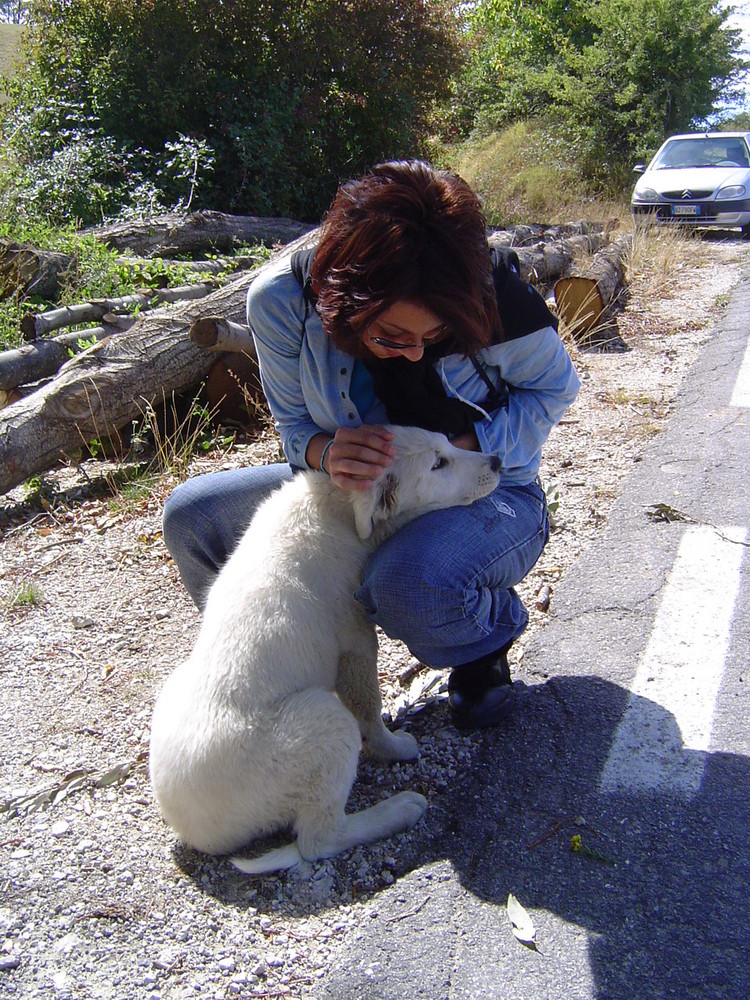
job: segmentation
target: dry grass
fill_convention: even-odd
[[[617,201],[592,195],[581,181],[575,164],[565,143],[549,130],[534,122],[519,122],[496,134],[456,147],[448,156],[449,163],[482,197],[487,218],[491,225],[502,226],[522,222],[560,223],[582,218],[594,222],[611,223],[614,218],[623,222],[630,216],[627,199]]]
[[[23,29],[21,25],[1,23],[0,28],[0,77],[11,77],[17,68]],[[4,97],[0,89],[0,101]]]
[[[639,294],[647,298],[656,295],[667,297],[673,292],[688,265],[702,266],[709,263],[715,255],[714,243],[693,230],[667,226],[639,226],[634,232],[632,248],[626,262],[628,283],[632,290],[636,286]]]

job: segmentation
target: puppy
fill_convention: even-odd
[[[356,814],[343,811],[354,781],[360,748],[384,762],[412,759],[418,755],[417,741],[405,731],[389,732],[382,723],[375,628],[353,598],[367,555],[386,537],[412,519],[433,509],[468,504],[492,491],[499,481],[498,458],[456,448],[442,435],[415,428],[391,427],[397,456],[367,492],[340,491],[323,472],[304,472],[283,486],[263,503],[210,591],[194,652],[168,679],[156,702],[151,731],[150,770],[152,785],[164,817],[185,844],[211,854],[235,851],[259,836],[291,825],[297,842],[253,860],[232,859],[243,871],[257,873],[290,867],[303,859],[317,860],[407,829],[417,822],[428,804],[422,795],[406,790]]]

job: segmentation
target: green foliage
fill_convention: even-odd
[[[660,145],[665,136],[704,123],[735,72],[737,61],[732,52],[737,46],[737,35],[721,26],[727,15],[711,0],[601,0],[593,8],[590,15],[596,31],[595,41],[579,51],[567,51],[557,99],[570,129],[586,147],[590,171],[615,177],[621,169],[629,177],[630,158],[644,159]]]
[[[32,10],[24,71],[10,86],[10,109],[3,128],[5,142],[0,171],[0,192],[6,207],[24,213],[56,211],[58,218],[95,222],[104,216],[176,205],[318,218],[342,177],[358,173],[376,159],[415,152],[431,99],[444,93],[458,53],[452,0],[274,0],[258,5],[235,0],[140,0],[36,0]],[[55,187],[61,196],[52,205]]]
[[[118,297],[146,288],[171,287],[202,280],[201,274],[180,263],[166,262],[160,259],[130,263],[123,262],[117,253],[92,236],[71,226],[56,228],[48,222],[16,217],[0,221],[0,236],[19,243],[28,243],[42,250],[59,251],[73,256],[73,264],[67,273],[66,282],[60,293],[60,300],[68,303],[99,298]],[[18,346],[21,342],[19,327],[21,318],[33,308],[38,311],[53,305],[36,297],[26,298],[16,295],[0,302],[0,349]],[[261,259],[268,255],[266,248],[252,248],[251,252]]]
[[[454,83],[452,100],[443,110],[441,126],[444,137],[484,136],[515,121],[544,116],[571,143],[573,156],[586,176],[600,183],[619,185],[626,180],[634,158],[646,159],[668,134],[703,125],[720,99],[728,97],[745,64],[738,54],[739,33],[724,26],[730,11],[711,0],[540,0],[533,4],[519,0],[483,0],[470,6],[467,24],[468,54],[464,69]]]
[[[742,112],[734,113],[721,118],[714,128],[718,131],[750,131],[750,111],[744,111]]]
[[[565,222],[585,211],[586,218],[603,222],[620,210],[609,203],[593,199],[588,185],[582,180],[574,152],[570,144],[558,131],[540,120],[515,123],[486,137],[472,139],[452,147],[447,154],[447,162],[481,194],[487,219],[492,225],[503,226],[521,222]]]

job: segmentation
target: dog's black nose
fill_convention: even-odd
[[[490,459],[490,467],[493,472],[499,472],[501,468],[501,463],[498,457],[493,454]]]

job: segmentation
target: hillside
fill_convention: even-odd
[[[2,23],[0,27],[0,76],[4,77],[11,76],[18,61],[23,29],[21,25]]]

